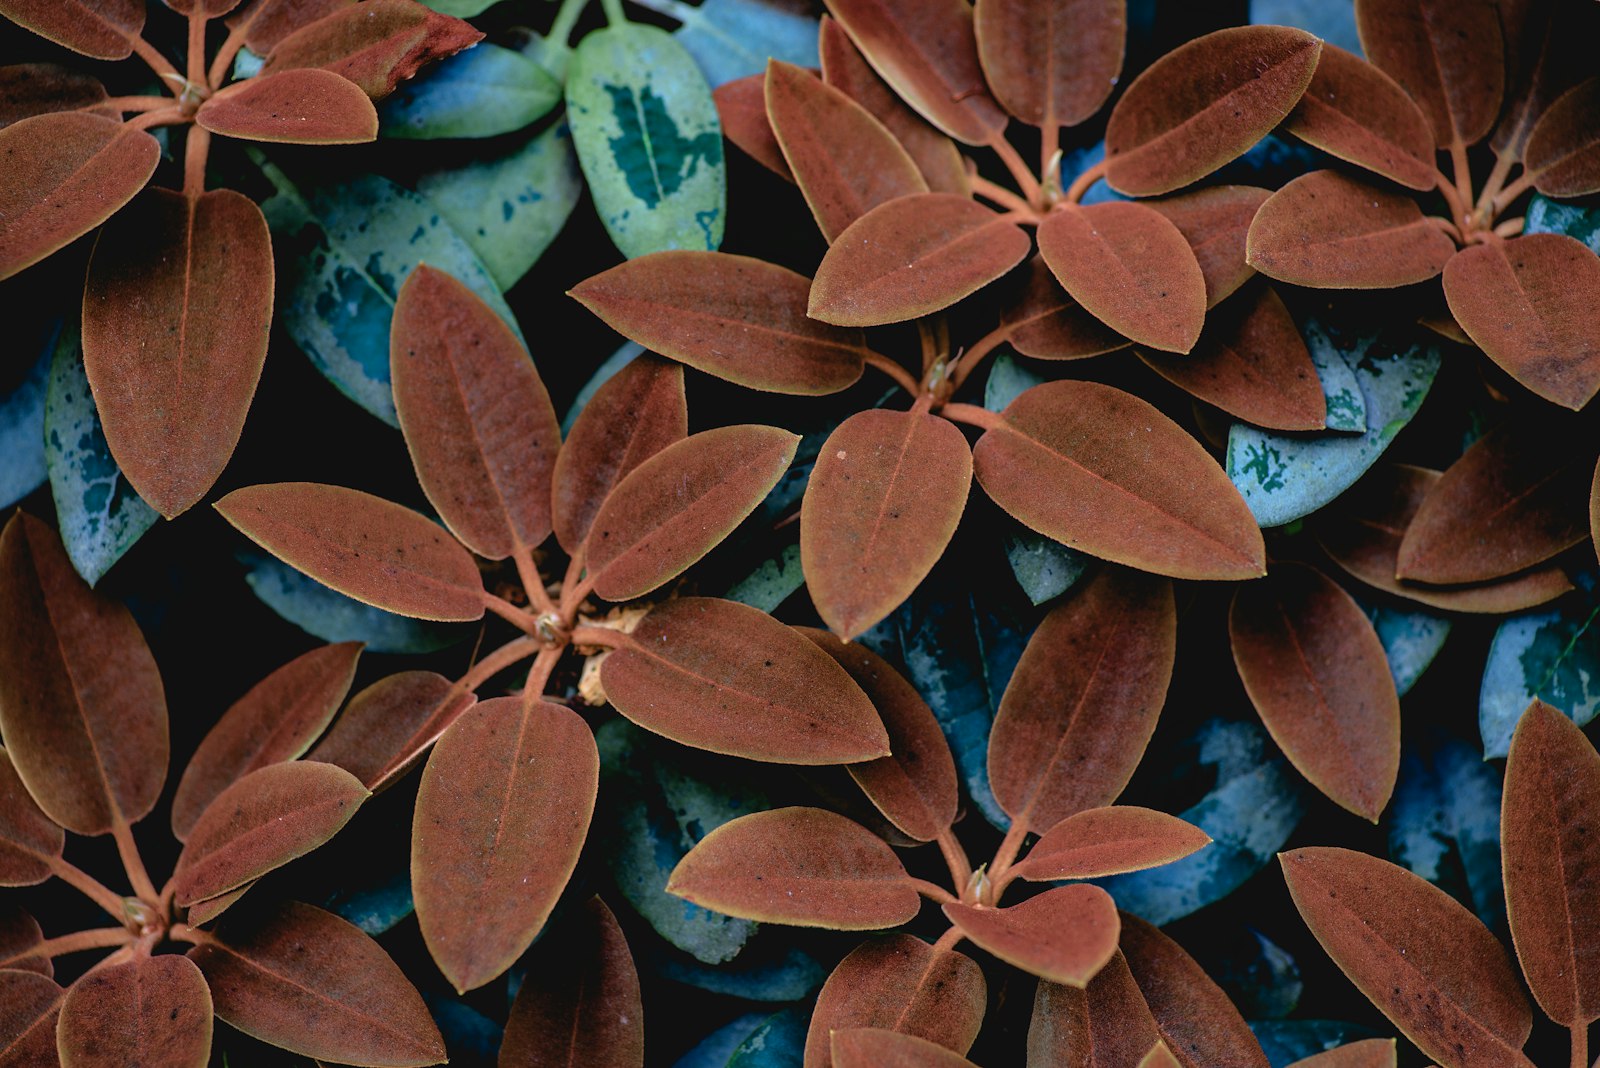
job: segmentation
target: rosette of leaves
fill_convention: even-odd
[[[160,674],[140,630],[122,604],[92,592],[76,573],[50,528],[19,512],[0,537],[0,886],[30,886],[58,878],[106,912],[112,924],[44,938],[39,924],[21,909],[9,909],[0,922],[0,1057],[16,1065],[151,1063],[199,1068],[211,1062],[214,1015],[251,1036],[312,1058],[370,1065],[427,1065],[444,1060],[444,1045],[419,993],[380,946],[351,924],[310,904],[255,901],[213,929],[213,923],[261,877],[322,845],[346,824],[370,793],[354,775],[330,763],[298,759],[328,724],[351,682],[361,647],[347,644],[313,650],[272,673],[230,708],[195,753],[177,786],[171,827],[183,846],[171,877],[159,889],[152,880],[132,831],[161,795],[169,760],[168,716]],[[67,834],[113,838],[130,889],[120,893],[64,857]],[[54,979],[56,958],[109,950],[64,988]]]

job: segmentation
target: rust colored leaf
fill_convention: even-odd
[[[792,182],[794,178],[768,117],[765,93],[766,73],[761,72],[731,81],[715,88],[712,94],[724,135],[754,160],[781,177]]]
[[[0,1064],[10,1068],[52,1068],[59,1063],[56,1042],[56,1026],[65,991],[50,978],[30,971],[0,968]]]
[[[1012,818],[1041,834],[1077,812],[1108,805],[1121,793],[1142,758],[1166,695],[1175,656],[1176,616],[1170,581],[1109,567],[1102,570],[1048,614],[1030,638],[1003,697],[990,738],[987,767],[996,800]]]
[[[80,835],[98,835],[141,819],[155,805],[165,778],[169,752],[167,710],[159,671],[138,627],[122,604],[92,592],[76,573],[53,531],[32,517],[18,511],[0,534],[0,728],[16,773],[40,808],[57,824]]]
[[[1156,1045],[1139,1061],[1138,1068],[1184,1068],[1181,1062],[1165,1042],[1158,1041]]]
[[[132,40],[141,33],[145,22],[145,0],[0,0],[0,15],[72,51],[98,59],[114,60],[128,58],[132,53]]]
[[[476,988],[503,973],[534,941],[571,876],[588,831],[598,785],[599,761],[593,737],[584,719],[563,706],[508,697],[479,702],[438,739],[422,775],[413,821],[411,863],[412,891],[423,936],[435,961],[458,992]]]
[[[805,637],[757,609],[733,602],[707,598],[678,598],[653,609],[633,632],[630,643],[608,654],[601,665],[601,682],[615,709],[641,727],[697,748],[771,762],[822,765],[871,760],[889,755],[889,738],[870,700],[839,665]]]
[[[1600,1016],[1600,893],[1595,892],[1600,868],[1600,756],[1582,731],[1566,715],[1536,699],[1522,716],[1510,745],[1501,810],[1504,878],[1510,927],[1520,965],[1538,1004],[1553,1021],[1568,1027],[1585,1027]]]
[[[214,505],[228,521],[262,547],[318,581],[360,601],[410,617],[446,621],[469,621],[482,617],[485,598],[478,572],[469,554],[442,529],[414,511],[360,491],[314,483],[279,483],[247,487],[228,494]]]
[[[853,821],[821,808],[789,807],[750,814],[725,823],[701,840],[674,869],[666,891],[704,908],[760,922],[844,930],[871,930],[897,926],[912,919],[920,909],[920,896],[897,856],[884,841]]]
[[[1080,811],[1051,827],[1012,870],[1014,876],[1035,881],[1096,878],[1164,865],[1194,853],[1212,841],[1206,833],[1179,818],[1155,810],[1133,806],[1111,806]]]
[[[1239,587],[1228,618],[1234,662],[1253,705],[1279,748],[1310,782],[1342,807],[1375,823],[1393,791],[1400,759],[1400,705],[1383,647],[1361,607],[1343,589],[1310,566],[1280,562],[1263,581]]]
[[[1543,604],[1574,588],[1559,567],[1549,566],[1497,583],[1471,587],[1439,588],[1404,582],[1395,577],[1400,544],[1417,510],[1440,477],[1439,472],[1401,464],[1380,465],[1315,520],[1314,531],[1323,548],[1341,568],[1368,585],[1426,605],[1458,612],[1503,614]]]
[[[241,81],[219,91],[198,108],[195,123],[214,133],[246,140],[298,144],[345,144],[375,141],[378,127],[376,108],[359,86],[330,71],[310,68],[278,71]]]
[[[1545,2],[1533,3],[1520,0],[1512,7],[1501,6],[1507,17],[1501,23],[1507,42],[1507,104],[1490,141],[1496,153],[1514,160],[1519,159],[1533,127],[1557,97],[1584,78],[1593,64],[1589,46],[1600,23],[1600,14],[1590,5]]]
[[[1187,353],[1197,341],[1205,320],[1207,282],[1184,234],[1165,215],[1140,203],[1114,201],[1085,207],[1066,206],[1051,212],[1038,229],[1040,253],[1069,295],[1112,330],[1136,342],[1162,350]]]
[[[828,0],[827,7],[875,70],[915,110],[954,139],[977,146],[1003,133],[1008,118],[989,94],[978,58],[970,5],[964,0]]]
[[[1002,313],[1002,322],[1007,328],[1007,340],[1019,353],[1038,359],[1079,359],[1122,349],[1128,342],[1075,302],[1060,285],[1042,256],[1035,255],[1028,263],[1022,297]]]
[[[1397,1062],[1396,1045],[1394,1039],[1379,1039],[1375,1038],[1351,1043],[1295,1062],[1288,1068],[1396,1068]]]
[[[1311,84],[1286,123],[1286,129],[1308,143],[1346,161],[1364,167],[1414,190],[1432,190],[1435,183],[1435,138],[1427,117],[1401,86],[1376,66],[1341,48],[1325,43]]]
[[[498,1063],[506,1068],[642,1068],[645,1062],[643,1011],[637,971],[625,937],[613,914],[599,897],[592,897],[582,906],[581,915],[569,918],[559,931],[553,931],[534,950],[527,975],[510,1011]]]
[[[251,4],[225,21],[231,30],[239,30],[245,34],[245,44],[257,55],[268,56],[280,41],[292,33],[340,10],[355,4],[358,0],[255,0]]]
[[[195,904],[188,909],[186,916],[186,922],[195,927],[205,926],[217,920],[226,910],[234,905],[251,889],[255,886],[255,882],[249,882],[228,892]]]
[[[81,112],[56,112],[25,118],[0,130],[0,165],[8,178],[0,187],[0,279],[11,277],[99,226],[130,201],[147,182],[160,158],[160,145],[152,135],[103,116]]]
[[[1006,409],[1001,425],[986,432],[973,450],[977,480],[998,505],[1032,529],[1092,555],[1172,577],[1222,579],[1255,578],[1265,572],[1264,543],[1253,517],[1214,459],[1183,430],[1147,402],[1112,387],[1084,381],[1056,381],[1027,390]]]
[[[48,955],[39,952],[39,948],[44,939],[39,923],[31,914],[14,905],[0,907],[0,970],[19,970],[33,972],[48,977],[54,976],[53,962]],[[0,1063],[5,1063],[3,1055],[0,1055]],[[0,1024],[0,1034],[5,1030]]]
[[[90,264],[83,305],[83,363],[94,393],[107,442],[132,487],[164,516],[171,518],[196,504],[221,474],[239,440],[266,356],[273,309],[273,252],[267,224],[255,202],[232,190],[214,190],[197,197],[151,187],[109,222],[97,243]]]
[[[185,956],[165,954],[94,969],[71,985],[60,1008],[57,1043],[62,1068],[116,1068],[138,1064],[158,1050],[160,1063],[171,1068],[205,1068],[211,1054],[213,1009],[211,993],[200,970]]]
[[[1537,234],[1470,247],[1455,254],[1444,268],[1444,289],[1452,314],[1475,343],[1512,377],[1542,398],[1575,410],[1584,407],[1600,388],[1600,318],[1593,311],[1600,303],[1600,260],[1580,242],[1563,234]]]
[[[823,80],[844,92],[878,118],[891,132],[916,162],[931,191],[971,195],[967,172],[961,155],[950,138],[930,124],[902,101],[898,94],[877,75],[836,20],[825,15],[821,21],[819,46]]]
[[[966,504],[972,477],[972,453],[963,433],[950,421],[925,413],[872,409],[855,414],[837,427],[822,446],[806,488],[801,511],[800,548],[806,583],[818,612],[831,629],[847,640],[870,628],[899,606],[927,576],[954,534]]]
[[[945,1047],[918,1037],[880,1028],[854,1028],[835,1031],[831,1037],[832,1064],[837,1068],[977,1068],[969,1060]]]
[[[366,0],[352,6],[319,5],[327,8],[322,17],[301,25],[273,45],[262,73],[271,74],[296,69],[321,68],[355,83],[373,101],[382,99],[426,65],[455,54],[483,40],[484,34],[464,21],[434,11],[415,0]],[[286,6],[303,6],[306,0],[290,0]]]
[[[874,704],[889,735],[891,755],[876,760],[848,765],[849,772],[871,801],[901,831],[917,841],[931,841],[953,825],[959,806],[959,790],[952,755],[939,723],[915,689],[886,661],[861,645],[844,641],[827,631],[805,628],[801,632],[841,665]]]
[[[313,906],[291,901],[249,922],[224,925],[220,933],[188,951],[210,985],[217,1016],[246,1034],[314,1059],[387,1068],[408,1068],[444,1062],[445,1046],[419,994],[381,947],[352,924]]]
[[[1600,130],[1595,119],[1600,113],[1600,76],[1578,84],[1553,102],[1530,133],[1524,152],[1524,163],[1539,191],[1551,197],[1576,197],[1600,191]]]
[[[102,84],[92,76],[50,63],[25,63],[0,67],[0,128],[36,115],[68,111],[87,111],[113,120],[121,118],[116,108],[103,106],[108,96]]]
[[[53,862],[61,857],[64,847],[64,832],[42,812],[18,776],[8,753],[0,748],[0,886],[26,886],[45,882],[53,873]]]
[[[1459,1068],[1532,1068],[1521,1049],[1531,1031],[1531,1012],[1506,951],[1477,918],[1444,891],[1400,867],[1359,852],[1329,847],[1310,847],[1279,855],[1291,896],[1313,934],[1345,974],[1425,1055]]]
[[[1261,273],[1282,281],[1316,288],[1381,289],[1413,284],[1437,276],[1455,254],[1456,246],[1443,230],[1428,221],[1411,197],[1384,190],[1333,171],[1313,171],[1289,182],[1262,205],[1249,229],[1246,260]]]
[[[837,392],[854,383],[862,373],[866,345],[860,330],[843,330],[809,318],[805,311],[811,284],[801,275],[761,260],[718,252],[666,251],[630,260],[580,283],[569,293],[614,329],[651,350],[738,385],[774,392],[815,395]]]
[[[1505,57],[1498,3],[1493,0],[1356,0],[1356,19],[1363,50],[1373,63],[1392,77],[1418,104],[1432,125],[1436,146],[1444,148],[1456,140],[1469,145],[1486,136],[1498,115],[1504,91]]]
[[[309,852],[328,841],[351,819],[369,793],[350,773],[334,765],[307,761],[287,761],[254,770],[223,791],[200,815],[179,858],[173,880],[174,899],[179,906],[189,906],[233,890]]]
[[[829,86],[804,68],[770,59],[765,80],[765,100],[770,126],[789,168],[826,240],[833,242],[851,223],[879,205],[898,197],[928,192],[928,186],[915,162],[881,121],[839,89]]]
[[[1221,185],[1147,202],[1147,206],[1159,212],[1176,226],[1189,244],[1205,280],[1207,309],[1213,308],[1241,287],[1255,272],[1245,259],[1248,228],[1259,207],[1270,195],[1270,191],[1251,186]]]
[[[710,429],[671,444],[642,462],[618,482],[596,514],[586,542],[586,565],[594,577],[594,592],[610,601],[624,601],[643,596],[676,577],[722,541],[750,514],[788,469],[800,438],[777,428],[750,424]]]
[[[553,520],[558,542],[571,554],[582,545],[600,508],[619,481],[643,461],[687,436],[687,409],[682,366],[647,353],[637,357],[601,386],[582,410],[556,460],[553,475]]]
[[[820,264],[810,291],[808,315],[841,326],[879,325],[917,318],[946,308],[1001,277],[1028,256],[1032,244],[1025,231],[996,212],[958,194],[928,193],[896,198],[867,213],[837,237]]]
[[[969,1050],[982,1025],[987,1007],[987,988],[981,967],[968,957],[952,950],[933,947],[915,936],[895,934],[867,941],[848,954],[831,973],[815,1000],[805,1046],[804,1068],[835,1068],[829,1034],[855,1028],[884,1028],[923,1039],[962,1055]]]
[[[1141,360],[1173,384],[1247,422],[1274,429],[1310,431],[1323,429],[1326,422],[1326,404],[1323,389],[1308,349],[1290,312],[1270,286],[1262,285],[1212,315],[1196,348],[1185,357],[1136,350]]]
[[[1054,888],[1014,906],[999,908],[952,903],[942,906],[947,917],[975,944],[1004,961],[1048,981],[1079,988],[1085,987],[1115,954],[1120,925],[1116,908],[1109,894],[1097,886],[1080,883]]]
[[[990,89],[1009,113],[1027,124],[1042,128],[1077,125],[1096,113],[1115,87],[1123,65],[1126,31],[1126,0],[976,0],[974,22],[980,61]]]
[[[398,419],[422,489],[456,538],[479,555],[497,560],[539,546],[551,532],[551,479],[561,442],[560,427],[547,392],[525,348],[499,315],[451,275],[421,264],[407,278],[396,301],[390,335],[390,367]]]
[[[406,671],[381,679],[356,694],[326,736],[310,752],[307,759],[335,764],[355,775],[366,787],[376,792],[386,788],[412,767],[450,722],[477,699],[442,676],[426,671]]]
[[[1028,1068],[1124,1068],[1136,1064],[1143,1053],[1160,1041],[1158,1029],[1120,950],[1083,989],[1042,981],[1036,989],[1028,1035]]]
[[[362,647],[359,643],[349,642],[324,646],[300,656],[274,671],[233,704],[204,738],[185,770],[173,798],[171,820],[175,837],[185,841],[203,810],[227,787],[255,769],[300,757],[327,727],[350,688]]]
[[[1579,428],[1542,415],[1501,424],[1478,440],[1431,486],[1406,530],[1398,552],[1395,571],[1399,579],[1439,584],[1480,582],[1501,578],[1540,564],[1590,536],[1586,504],[1596,448]]]
[[[1318,62],[1322,42],[1308,33],[1290,27],[1258,25],[1222,29],[1187,42],[1151,64],[1125,91],[1112,110],[1106,131],[1107,181],[1117,191],[1136,197],[1169,192],[1201,178],[1244,153],[1289,114],[1309,85]]]

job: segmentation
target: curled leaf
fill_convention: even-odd
[[[1380,69],[1337,46],[1325,43],[1312,81],[1286,124],[1286,129],[1317,148],[1416,190],[1431,190],[1435,183],[1435,141],[1428,119],[1402,87]]]
[[[1425,113],[1433,128],[1436,146],[1443,148],[1456,141],[1467,146],[1486,136],[1498,115],[1505,86],[1505,58],[1500,5],[1493,0],[1358,0],[1354,9],[1363,50],[1373,63],[1396,80]]]
[[[1126,29],[1126,2],[1119,0],[978,0],[973,14],[979,55],[989,87],[1006,110],[1022,121],[1041,128],[1078,125],[1099,110],[1117,84],[1124,60]]]
[[[125,963],[96,968],[74,983],[61,1004],[56,1041],[62,1068],[106,1068],[137,1063],[155,1049],[160,1051],[161,1063],[176,1068],[202,1068],[209,1063],[212,1041],[213,1010],[211,993],[200,970],[184,955],[141,956]]]
[[[1011,871],[1017,877],[1036,881],[1095,878],[1160,866],[1191,855],[1211,842],[1209,835],[1181,819],[1155,810],[1133,806],[1110,806],[1079,811],[1051,827]]]
[[[1100,887],[1080,883],[1050,889],[1017,905],[1000,908],[951,903],[943,906],[944,912],[969,940],[1002,960],[1048,981],[1082,989],[1113,958],[1121,925],[1112,898]]]
[[[226,87],[207,99],[195,114],[195,123],[214,133],[247,140],[296,144],[348,144],[372,141],[377,137],[378,121],[375,107],[358,86],[334,72],[316,69],[301,69],[261,75]]]
[[[320,68],[339,75],[358,85],[373,101],[384,98],[429,63],[454,54],[482,40],[484,35],[466,22],[434,10],[415,0],[365,0],[357,5],[344,0],[256,0],[243,16],[251,20],[248,31],[251,48],[270,53],[262,75],[303,68]],[[276,41],[266,40],[292,20],[299,25]]]

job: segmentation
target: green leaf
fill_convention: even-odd
[[[820,67],[818,44],[819,27],[816,19],[787,10],[770,0],[705,0],[696,8],[679,2],[667,12],[683,22],[675,34],[713,87],[765,70],[768,57],[810,68]]]
[[[1373,624],[1385,652],[1398,695],[1403,697],[1414,685],[1442,648],[1451,630],[1451,619],[1432,613],[1370,602],[1358,595],[1357,600]]]
[[[1359,435],[1333,434],[1308,435],[1271,432],[1238,422],[1230,430],[1225,467],[1261,527],[1277,527],[1309,514],[1333,501],[1373,464],[1418,411],[1440,366],[1439,346],[1385,333],[1338,333],[1314,321],[1304,331],[1313,354],[1328,346],[1354,375],[1364,403],[1366,430]]]
[[[558,123],[510,150],[459,166],[420,175],[416,186],[479,256],[502,291],[509,290],[539,259],[561,231],[581,195],[582,181],[567,125]]]
[[[0,508],[8,508],[42,484],[47,476],[44,436],[44,416],[46,404],[46,385],[62,324],[57,319],[46,333],[40,353],[26,376],[8,393],[0,397],[0,456],[5,456],[5,463],[0,465]]]
[[[802,1068],[811,1008],[809,1004],[788,1009],[769,1018],[741,1043],[727,1062],[726,1068]]]
[[[256,596],[282,618],[314,636],[329,642],[360,641],[373,653],[414,654],[432,652],[462,641],[471,629],[407,618],[367,605],[341,594],[270,556],[251,554],[240,557],[249,569],[245,579]]]
[[[1353,1042],[1380,1036],[1378,1032],[1356,1024],[1325,1020],[1287,1020],[1283,1021],[1252,1021],[1249,1026],[1265,1052],[1272,1068],[1287,1068],[1293,1063]]]
[[[985,384],[984,407],[995,412],[1001,412],[1024,391],[1046,381],[1046,377],[1012,356],[1007,350],[996,355]]]
[[[800,1000],[815,992],[827,978],[830,969],[796,942],[805,936],[778,928],[767,928],[758,933],[744,948],[736,960],[718,965],[709,965],[668,947],[650,946],[641,949],[639,954],[644,965],[662,978],[714,993],[756,1002],[791,1002]]]
[[[671,1068],[726,1068],[730,1058],[744,1040],[765,1024],[767,1017],[761,1013],[749,1013],[739,1017],[710,1034],[675,1063]]]
[[[1506,919],[1500,854],[1501,776],[1472,746],[1436,731],[1422,745],[1408,744],[1403,752],[1398,779],[1388,817],[1388,848],[1391,859],[1450,893],[1479,916],[1490,929],[1500,929]]]
[[[422,0],[425,6],[444,14],[464,19],[474,17],[500,2],[500,0]]]
[[[1553,233],[1569,236],[1583,243],[1592,251],[1600,256],[1600,207],[1552,200],[1536,193],[1528,208],[1524,230],[1526,234]]]
[[[1313,328],[1306,331],[1309,351],[1323,389],[1326,410],[1325,425],[1328,430],[1362,434],[1367,428],[1366,405],[1360,386],[1354,373],[1325,334],[1313,324]]]
[[[1536,697],[1559,710],[1581,726],[1593,721],[1600,710],[1600,606],[1592,595],[1588,598],[1571,598],[1558,608],[1510,618],[1501,623],[1490,645],[1480,692],[1479,723],[1486,759],[1507,757],[1511,738],[1523,711]]]
[[[724,598],[752,606],[770,614],[803,585],[805,580],[801,565],[799,544],[795,541],[788,541],[774,554],[767,554],[753,570],[734,583],[722,594]]]
[[[121,472],[108,447],[84,369],[77,325],[73,323],[63,328],[53,356],[45,404],[43,442],[62,541],[76,570],[93,586],[159,518],[158,513],[139,496]]]
[[[726,175],[721,127],[708,85],[690,55],[673,36],[656,27],[628,24],[598,30],[585,37],[572,57],[566,90],[568,115],[579,157],[600,217],[617,248],[630,258],[668,249],[716,250],[721,244],[724,229]]]
[[[504,1027],[458,999],[438,995],[424,994],[424,1000],[440,1031],[449,1054],[450,1062],[460,1064],[494,1064],[503,1037]]]
[[[532,60],[515,51],[482,42],[440,62],[401,86],[378,106],[381,135],[402,139],[485,138],[521,129],[547,115],[562,98],[561,84]]]
[[[1094,559],[1015,523],[1014,529],[1005,536],[1004,544],[1007,560],[1017,581],[1032,604],[1039,605],[1058,597],[1073,586],[1087,571]]]

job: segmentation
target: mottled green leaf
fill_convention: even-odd
[[[511,149],[454,167],[425,173],[417,181],[418,191],[437,207],[458,234],[471,245],[502,290],[509,290],[539,259],[561,231],[582,193],[582,180],[566,123],[558,123]]]
[[[1430,612],[1368,602],[1361,597],[1357,597],[1382,643],[1398,695],[1403,697],[1415,684],[1443,647],[1451,629],[1451,619]]]
[[[736,1049],[727,1062],[726,1068],[802,1068],[811,1008],[809,1004],[788,1009],[769,1018],[752,1032]]]
[[[1524,234],[1553,233],[1569,236],[1583,243],[1592,251],[1600,256],[1600,207],[1591,202],[1571,203],[1548,199],[1541,194],[1535,194],[1527,210]]]
[[[1600,607],[1592,595],[1587,598],[1573,597],[1556,609],[1507,618],[1499,627],[1490,645],[1479,697],[1479,724],[1486,758],[1502,758],[1508,755],[1511,737],[1522,714],[1536,696],[1582,726],[1594,720],[1600,708]]]
[[[483,42],[441,61],[400,86],[378,106],[381,135],[405,139],[485,138],[521,129],[547,115],[562,97],[561,84],[532,60],[515,51]]]
[[[455,644],[470,635],[472,629],[403,617],[359,602],[320,583],[275,558],[252,553],[241,558],[247,567],[246,581],[256,596],[279,616],[312,635],[329,642],[356,641],[364,643],[369,653],[417,654],[431,652]]]
[[[71,322],[62,330],[52,361],[45,408],[43,441],[62,542],[76,570],[93,586],[159,518],[158,513],[140,497],[121,472],[107,444],[84,369],[77,325]]]
[[[1211,951],[1196,954],[1207,973],[1221,986],[1244,1017],[1264,1019],[1278,1019],[1290,1015],[1298,1005],[1304,989],[1301,972],[1293,955],[1252,927],[1228,930]]]
[[[637,951],[642,967],[665,979],[714,993],[750,1001],[775,1003],[799,1001],[815,992],[827,978],[830,969],[803,948],[799,940],[808,937],[781,928],[769,927],[761,930],[733,961],[715,965],[707,964],[667,947],[647,947]]]
[[[420,0],[427,6],[438,12],[460,18],[470,18],[479,14],[501,1],[499,0]]]
[[[45,336],[42,351],[26,375],[10,392],[0,396],[0,455],[5,457],[5,463],[0,465],[0,508],[8,508],[42,484],[47,475],[44,441],[44,416],[46,404],[46,385],[62,324],[58,321],[51,325]]]
[[[799,544],[791,541],[782,545],[775,554],[765,555],[755,567],[732,585],[721,595],[725,598],[755,607],[770,614],[803,585],[805,580],[801,564]]]
[[[725,219],[726,174],[720,123],[709,88],[691,56],[673,36],[656,27],[626,23],[586,35],[571,59],[566,90],[568,117],[582,167],[602,222],[619,250],[630,258],[668,249],[716,250],[721,244]]]
[[[1367,428],[1365,399],[1354,373],[1336,348],[1316,324],[1311,324],[1312,328],[1302,332],[1307,335],[1308,347],[1324,393],[1326,430],[1362,434]]]
[[[1273,1068],[1287,1068],[1299,1060],[1357,1041],[1381,1036],[1377,1032],[1356,1024],[1327,1020],[1287,1020],[1283,1021],[1252,1021],[1249,1026],[1265,1052]]]
[[[696,62],[712,87],[765,70],[768,57],[810,68],[820,67],[817,20],[768,0],[706,0],[695,7],[677,0],[666,5],[668,14],[682,21],[675,35]]]
[[[370,936],[376,937],[385,933],[413,914],[414,910],[409,869],[403,869],[375,879],[355,873],[362,885],[341,890],[326,901],[323,907],[350,922]]]
[[[730,1058],[744,1040],[765,1024],[767,1017],[761,1013],[748,1013],[714,1031],[673,1064],[672,1068],[726,1068]]]
[[[1058,597],[1072,587],[1088,570],[1093,558],[1015,523],[1013,530],[1005,535],[1004,544],[1007,560],[1019,585],[1034,605],[1039,605]]]
[[[1403,751],[1397,783],[1387,820],[1389,858],[1450,893],[1492,929],[1498,929],[1506,919],[1499,844],[1502,788],[1501,776],[1472,746],[1440,732],[1432,732],[1419,744],[1408,744]]]

